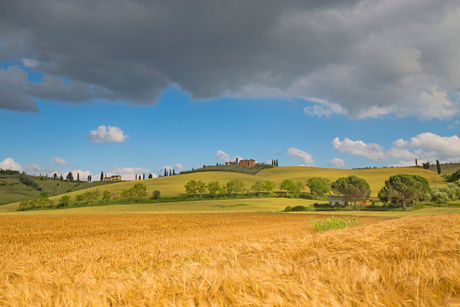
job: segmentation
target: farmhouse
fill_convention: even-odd
[[[334,204],[339,203],[340,205],[344,205],[345,199],[345,197],[341,195],[330,195],[329,198],[329,204],[332,205],[336,205]]]
[[[122,176],[120,175],[111,175],[113,176],[105,177],[104,177],[103,181],[122,181]]]
[[[255,167],[256,161],[253,159],[246,160],[244,159],[238,162],[238,160],[236,161],[225,162],[225,165],[240,165],[248,167]]]

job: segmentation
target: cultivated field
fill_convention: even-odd
[[[445,184],[442,178],[435,173],[421,168],[411,167],[368,169],[358,169],[354,170],[310,167],[279,167],[271,169],[263,170],[255,175],[251,175],[228,172],[204,172],[157,178],[138,181],[131,181],[118,183],[114,183],[109,185],[98,187],[101,191],[106,190],[116,195],[120,194],[122,190],[131,188],[137,182],[141,182],[147,186],[147,190],[150,197],[153,190],[160,190],[162,196],[171,196],[185,194],[185,190],[184,185],[190,180],[200,180],[207,182],[216,180],[223,184],[229,181],[237,178],[242,180],[245,184],[249,190],[253,183],[259,180],[263,181],[270,180],[275,182],[277,190],[280,183],[285,179],[291,179],[295,181],[300,181],[304,184],[309,178],[317,176],[327,178],[332,181],[344,176],[355,175],[365,179],[370,185],[372,192],[371,196],[377,196],[378,191],[383,187],[384,183],[391,175],[401,173],[421,175],[426,178],[432,186]],[[82,190],[68,193],[74,199],[76,195],[82,193]],[[55,201],[59,200],[60,196],[49,197]]]
[[[0,216],[0,288],[0,305],[11,306],[33,305],[58,306],[143,306],[152,305],[175,306],[259,306],[263,305],[280,306],[456,306],[460,303],[460,214],[393,219],[361,217],[364,225],[353,228],[317,233],[313,232],[306,214],[244,213],[221,214],[153,214],[107,215],[13,216]]]

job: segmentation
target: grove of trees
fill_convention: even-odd
[[[398,175],[393,175],[385,182],[385,186],[379,191],[378,195],[381,201],[385,202],[390,200],[395,203],[401,203],[403,207],[403,211],[407,209],[406,204],[412,202],[426,194],[430,192],[430,188],[428,180],[425,178],[417,175],[403,174],[396,174]]]
[[[335,182],[332,183],[331,187],[333,191],[344,196],[345,198],[345,202],[347,205],[349,200],[354,200],[354,209],[357,210],[357,201],[360,200],[366,199],[370,196],[371,191],[370,187],[367,181],[354,175],[350,175],[352,176],[338,178]]]

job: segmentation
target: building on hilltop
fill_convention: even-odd
[[[257,162],[253,159],[246,160],[244,159],[242,160],[241,160],[239,164],[242,165],[243,165],[247,167],[255,167],[255,162]]]
[[[113,175],[109,177],[104,177],[103,181],[122,181],[122,176],[120,175]]]
[[[256,161],[254,159],[250,159],[248,160],[244,159],[239,161],[233,161],[225,162],[225,165],[240,165],[248,167],[255,167]]]

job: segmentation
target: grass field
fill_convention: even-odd
[[[317,200],[294,199],[282,198],[247,198],[245,199],[230,199],[189,201],[168,203],[158,203],[148,204],[144,203],[136,204],[129,204],[94,206],[59,209],[16,211],[18,205],[14,204],[0,206],[0,215],[24,216],[31,215],[61,215],[84,214],[119,214],[142,213],[219,213],[242,212],[280,212],[288,206],[312,206]],[[402,217],[416,215],[426,215],[443,214],[460,213],[460,208],[431,208],[402,212],[404,211],[338,211],[326,212],[322,211],[314,212],[291,212],[295,214],[346,215],[358,216],[391,217]]]
[[[78,208],[43,210],[16,211],[17,205],[14,204],[10,205],[0,206],[0,215],[40,215],[79,214],[107,214],[140,213],[183,213],[216,212],[242,212],[271,211],[278,212],[282,210],[287,206],[296,206],[298,205],[309,206],[316,202],[312,200],[279,198],[249,198],[247,199],[224,199],[216,201],[212,200],[175,202],[171,203],[141,204],[93,206]]]
[[[344,176],[355,175],[368,181],[372,190],[372,196],[376,196],[378,192],[384,184],[384,181],[394,174],[400,173],[415,174],[423,176],[429,180],[431,186],[445,184],[442,178],[436,174],[428,170],[414,167],[394,168],[366,169],[358,169],[354,170],[308,167],[278,167],[273,169],[263,170],[255,175],[250,175],[227,172],[205,172],[142,180],[140,181],[131,181],[111,184],[103,187],[97,187],[101,190],[107,190],[115,195],[119,195],[123,189],[129,189],[137,182],[140,182],[146,185],[150,197],[154,190],[160,190],[163,197],[186,194],[184,186],[189,180],[200,180],[207,182],[216,180],[223,184],[236,178],[241,179],[245,184],[248,190],[256,180],[264,181],[269,180],[275,181],[277,189],[282,180],[289,179],[305,183],[309,178],[316,176],[325,177],[332,181]],[[73,198],[82,191],[77,191],[68,193]],[[60,196],[50,197],[57,202]]]
[[[5,306],[153,306],[412,306],[458,306],[460,302],[460,215],[442,215],[390,219],[379,217],[359,217],[364,225],[355,227],[318,233],[312,229],[309,217],[324,219],[324,215],[257,213],[228,213],[224,214],[143,214],[107,215],[0,216],[0,257],[9,261],[0,261],[0,305]]]

